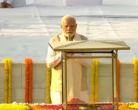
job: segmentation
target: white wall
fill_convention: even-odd
[[[103,5],[101,4],[106,5],[138,5],[138,0],[13,0],[13,6],[16,7],[20,7],[31,4],[45,5],[50,6],[88,6],[99,5]]]
[[[33,64],[33,97],[32,95],[33,99],[33,103],[43,103],[41,102],[45,103],[46,101],[46,67],[45,69],[46,65],[43,63],[37,63]],[[24,103],[25,87],[25,64],[23,63],[12,63],[12,102],[23,103]],[[5,79],[4,70],[4,64],[2,63],[0,63],[0,103],[4,103],[4,77]]]
[[[34,0],[34,4],[46,5],[55,6],[63,6],[63,0]]]
[[[103,0],[103,4],[110,4],[113,5],[111,4],[116,5],[138,5],[138,0]]]
[[[34,0],[26,0],[26,4],[29,5],[30,4],[34,4]]]
[[[21,7],[26,6],[26,0],[13,0],[12,5],[13,3],[13,7]]]
[[[33,0],[33,3],[36,4],[46,5],[55,6],[71,6],[86,5],[101,5],[102,4],[102,0]],[[30,1],[26,0],[27,2],[28,4],[29,2]]]
[[[101,5],[102,4],[102,0],[65,0],[65,4],[66,3],[65,5],[69,6],[68,5],[74,6],[83,5],[90,5],[88,6],[93,5]]]
[[[84,5],[88,6],[97,5],[102,5],[103,3],[103,5],[107,4],[112,5],[138,5],[138,0],[25,0],[29,2],[30,1],[34,1],[34,4],[50,5],[55,6],[75,6]]]
[[[34,103],[38,103],[45,102],[46,98],[46,67],[45,63],[33,63],[33,101]],[[134,83],[133,64],[121,64],[120,67],[120,80],[121,94],[120,92],[121,98],[121,102],[133,102],[134,92]],[[17,103],[22,102],[22,103],[24,102],[25,84],[25,64],[23,63],[12,63],[12,101]],[[111,64],[100,63],[99,66],[99,101],[102,101],[107,102],[112,101],[111,86],[112,88]],[[0,103],[4,103],[4,64],[2,63],[0,63]],[[88,86],[90,87],[91,81],[90,82],[91,76],[90,78],[89,75],[87,76],[89,80],[88,82]]]

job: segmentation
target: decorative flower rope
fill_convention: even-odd
[[[51,104],[50,94],[50,90],[51,80],[51,69],[47,67],[46,68],[46,104]]]
[[[138,59],[134,59],[133,61],[134,65],[134,101],[137,102],[138,102]]]
[[[134,109],[133,110],[135,109],[136,110],[138,110],[138,103],[134,104],[130,104],[129,103],[128,108]]]
[[[12,81],[11,76],[12,78],[11,73],[11,65],[12,67],[11,63],[12,65],[11,59],[8,59],[9,74],[8,81],[9,81],[8,84],[8,103],[11,103],[12,99],[11,97],[12,95],[12,83],[11,85]]]
[[[131,104],[127,103],[129,104],[119,104],[118,106],[118,110],[138,110],[138,104],[137,103],[135,104]]]
[[[32,103],[32,88],[33,76],[32,63],[32,59],[29,59],[29,71],[30,69],[29,74],[29,103]]]
[[[91,68],[92,73],[91,78],[91,103],[94,103],[98,101],[98,84],[99,86],[98,81],[98,70],[99,66],[98,61],[97,59],[93,59],[93,64]]]
[[[33,77],[32,73],[33,75],[32,68],[32,59],[28,58],[29,59],[25,59],[25,102],[28,103],[32,103],[32,80],[33,78],[32,75]]]
[[[47,108],[49,110],[49,109],[52,110],[50,109],[55,110],[61,110],[62,108],[62,104],[58,104],[60,105],[43,105],[40,107]],[[79,110],[80,106],[78,105],[69,105],[67,106],[68,110]]]
[[[129,110],[127,109],[128,107],[127,106],[129,105],[126,104],[119,104],[118,106],[118,110]]]
[[[62,109],[62,105],[60,104],[58,105],[43,105],[40,107],[46,108],[52,110],[50,109],[54,110],[58,110]]]
[[[120,102],[120,62],[118,58],[117,61],[117,102]]]
[[[4,64],[5,78],[5,87],[4,100],[5,103],[11,103],[11,93],[12,95],[11,90],[12,89],[11,85],[12,87],[11,82],[11,59],[7,58],[9,59],[4,59]]]
[[[31,105],[30,108],[31,106],[31,110],[58,110],[53,108],[52,107],[50,108],[46,108],[39,105]]]
[[[104,105],[100,105],[100,109],[105,110],[112,109],[113,107],[113,105],[111,104],[108,104]]]
[[[30,101],[28,101],[29,95],[29,68],[28,59],[25,59],[25,101],[26,103]]]
[[[20,104],[0,104],[0,110],[30,110],[30,107],[26,105]]]

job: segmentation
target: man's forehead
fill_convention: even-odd
[[[64,25],[68,24],[71,25],[75,25],[76,24],[75,20],[71,19],[65,19],[63,22]]]

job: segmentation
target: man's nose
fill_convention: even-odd
[[[71,30],[72,29],[70,25],[69,27],[68,25],[67,30]]]

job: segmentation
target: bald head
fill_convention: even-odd
[[[67,15],[66,15],[62,17],[61,21],[61,25],[64,24],[65,21],[69,20],[75,23],[76,25],[76,20],[73,16]]]
[[[73,17],[69,15],[67,15],[63,17],[61,21],[61,26],[62,32],[66,38],[67,37],[70,41],[72,39],[76,32],[77,24],[76,23],[76,19]]]

